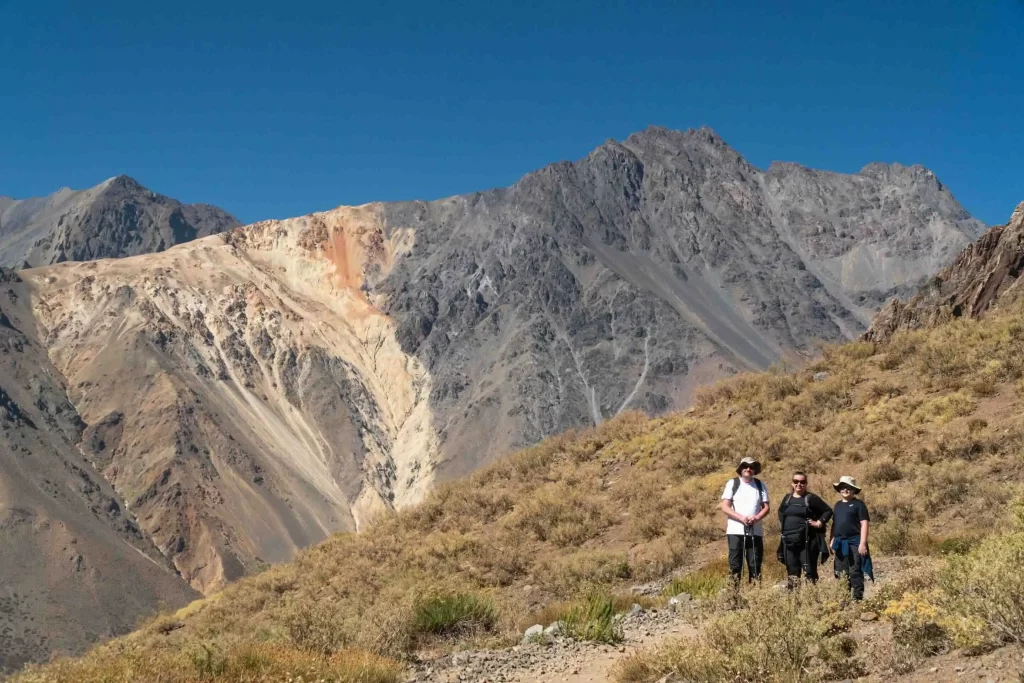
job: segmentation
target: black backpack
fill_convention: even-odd
[[[754,477],[753,481],[758,492],[759,496],[759,503],[762,498],[763,500],[764,490],[763,483],[758,479]],[[734,498],[739,488],[741,479],[738,477],[732,479],[732,497]]]

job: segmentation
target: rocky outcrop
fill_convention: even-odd
[[[911,298],[905,302],[894,298],[880,311],[862,338],[873,341],[885,341],[892,337],[897,331],[932,326],[957,317],[976,318],[1002,300],[1013,299],[1020,295],[1019,277],[1024,267],[1024,203],[1020,203],[1007,223],[991,229],[962,251],[952,264],[941,270]]]
[[[161,251],[175,245],[230,229],[240,225],[236,219],[219,208],[203,204],[186,205],[148,190],[127,176],[117,176],[87,190],[73,191],[66,188],[46,197],[18,200],[0,197],[0,265],[12,268],[28,268],[63,262],[113,258]]]
[[[95,641],[135,629],[139,620],[160,608],[178,608],[197,596],[141,529],[124,500],[77,449],[85,425],[69,399],[60,373],[52,366],[39,340],[25,285],[16,274],[0,268],[0,546],[0,586],[0,671],[15,669],[26,662],[46,659],[53,653],[79,653]]]

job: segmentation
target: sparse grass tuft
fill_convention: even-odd
[[[460,593],[452,595],[446,595],[429,598],[417,604],[413,610],[413,634],[449,637],[455,637],[476,631],[488,631],[493,629],[498,619],[498,614],[494,604],[473,594]]]
[[[622,638],[622,632],[614,617],[617,612],[615,599],[612,595],[605,593],[596,593],[589,596],[582,602],[571,607],[565,614],[562,620],[565,625],[565,631],[567,635],[582,640],[610,643],[619,642]]]
[[[727,579],[724,573],[707,569],[703,569],[674,578],[665,589],[664,593],[669,597],[685,593],[696,599],[707,599],[716,596],[726,585]]]

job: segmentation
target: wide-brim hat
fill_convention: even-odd
[[[833,487],[836,491],[840,491],[840,486],[845,485],[851,487],[857,494],[862,490],[857,484],[855,478],[850,476],[841,476],[838,482],[834,483]]]
[[[741,473],[742,469],[745,465],[749,465],[753,466],[755,476],[761,472],[761,465],[759,461],[754,458],[748,457],[744,457],[739,463],[736,469],[737,474]]]

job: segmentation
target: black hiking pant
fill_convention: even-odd
[[[852,592],[852,597],[856,600],[862,600],[864,596],[864,576],[862,568],[862,558],[857,550],[856,546],[851,545],[847,555],[841,556],[837,553],[835,557],[835,568],[837,575],[847,574],[849,586]]]
[[[733,581],[738,583],[741,576],[745,555],[748,571],[748,581],[760,578],[760,572],[763,560],[763,540],[762,536],[728,534],[729,564]]]
[[[818,552],[810,549],[804,539],[800,539],[795,545],[785,545],[785,540],[783,545],[784,559],[791,587],[803,574],[809,582],[818,582]]]

